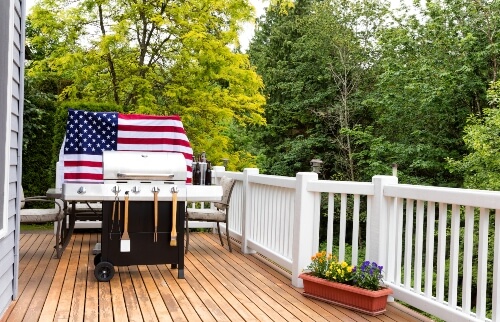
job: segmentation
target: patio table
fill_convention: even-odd
[[[61,225],[60,243],[61,247],[60,252],[61,256],[68,244],[74,231],[77,218],[80,218],[79,213],[85,214],[82,217],[89,219],[89,212],[93,214],[92,218],[100,217],[101,211],[100,209],[97,209],[85,201],[79,200],[72,200],[64,199],[62,193],[62,188],[51,188],[46,191],[46,197],[49,199],[59,199],[63,201],[63,211],[65,215]],[[84,211],[77,210],[77,202],[86,204],[88,208]]]

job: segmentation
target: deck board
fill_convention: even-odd
[[[25,233],[20,235],[19,298],[11,304],[1,321],[187,321],[370,321],[378,322],[412,321],[430,321],[419,314],[397,304],[390,304],[385,314],[373,317],[351,311],[347,309],[304,297],[301,290],[292,286],[289,278],[267,264],[256,255],[243,254],[235,243],[232,254],[220,245],[217,235],[206,233],[191,233],[190,238],[190,250],[185,259],[185,279],[177,279],[177,269],[172,269],[170,264],[154,265],[137,265],[116,267],[115,277],[109,282],[100,283],[95,279],[92,249],[100,239],[100,233],[91,231],[75,233],[61,258],[55,259],[54,236],[49,233]]]
[[[98,289],[99,291],[98,283],[94,283],[95,279],[93,272],[94,272],[93,258],[94,258],[90,250],[86,255],[88,262],[86,276],[85,303],[84,317],[84,321],[99,321],[99,296]],[[90,234],[89,244],[91,250],[95,244],[99,241],[98,235],[94,233],[95,234]]]

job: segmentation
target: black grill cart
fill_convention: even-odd
[[[110,281],[115,273],[114,266],[161,264],[171,264],[173,268],[178,268],[178,278],[184,278],[184,231],[186,202],[209,201],[220,201],[223,193],[221,186],[196,186],[186,184],[187,171],[185,158],[181,153],[165,152],[121,151],[104,151],[102,156],[103,164],[103,183],[64,183],[62,189],[62,199],[68,202],[102,202],[102,218],[101,241],[94,249],[95,278],[100,281]],[[69,213],[69,222],[74,222],[75,211]],[[175,230],[171,224],[175,221]]]

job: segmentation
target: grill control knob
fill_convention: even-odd
[[[86,188],[82,186],[81,185],[77,191],[78,194],[85,194],[86,192]]]
[[[158,187],[152,187],[151,191],[154,193],[155,192],[159,192],[160,190],[160,188]]]
[[[131,189],[133,193],[139,193],[141,191],[140,186],[133,186],[135,187],[131,187],[133,188]]]
[[[116,186],[113,186],[112,191],[113,193],[118,194],[121,190],[119,186],[118,185],[114,185]]]

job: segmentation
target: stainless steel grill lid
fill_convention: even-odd
[[[103,151],[103,179],[121,181],[134,180],[167,181],[185,182],[187,176],[186,161],[183,154],[174,152],[153,152],[131,151]]]

